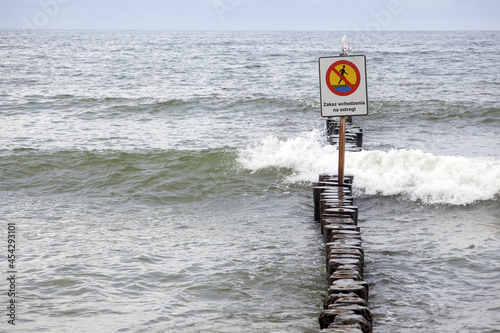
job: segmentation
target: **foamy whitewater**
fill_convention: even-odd
[[[457,156],[436,156],[431,153],[425,153],[418,149],[392,149],[388,151],[376,151],[346,152],[345,173],[355,177],[354,189],[358,195],[375,195],[392,196],[401,195],[412,201],[419,201],[425,204],[441,204],[464,205],[485,200],[494,200],[500,190],[500,160],[489,157],[468,158]],[[272,167],[292,169],[293,173],[287,177],[287,182],[316,182],[320,173],[337,174],[338,152],[332,145],[325,145],[323,132],[315,130],[290,139],[282,139],[272,136],[263,139],[261,143],[241,150],[239,162],[252,171]]]
[[[352,124],[363,128],[363,151],[346,155],[346,173],[353,175],[365,253],[365,279],[370,285],[369,307],[374,318],[374,332],[500,333],[500,82],[500,32],[226,32],[112,31],[0,31],[0,214],[4,254],[0,269],[7,272],[7,233],[14,224],[16,231],[16,332],[319,332],[318,318],[327,287],[322,236],[313,216],[312,188],[320,173],[337,173],[337,150],[326,142],[325,119],[320,116],[318,58],[339,54],[339,42],[345,33],[351,41],[351,54],[366,55],[369,116],[354,117]],[[0,332],[14,331],[6,312],[12,298],[3,292],[0,301]],[[4,274],[1,290],[10,289]]]

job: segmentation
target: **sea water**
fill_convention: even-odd
[[[366,258],[365,278],[370,284],[370,306],[374,319],[374,332],[500,332],[500,66],[500,32],[241,32],[22,31],[0,31],[0,217],[3,227],[3,290],[8,290],[8,225],[16,225],[15,327],[7,322],[10,296],[2,292],[1,330],[25,332],[318,332],[318,317],[327,288],[322,239],[318,224],[313,221],[312,188],[320,173],[337,173],[337,150],[325,141],[325,120],[320,116],[318,57],[338,55],[340,38],[346,33],[351,41],[351,54],[365,54],[367,61],[369,116],[353,117],[354,124],[364,129],[363,151],[346,153],[346,174],[353,175]]]

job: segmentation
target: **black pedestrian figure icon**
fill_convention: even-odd
[[[340,69],[339,73],[341,76],[341,77],[338,83],[339,84],[344,80],[345,83],[345,79],[344,75],[348,75],[348,74],[345,69],[345,65],[344,64],[342,69]]]

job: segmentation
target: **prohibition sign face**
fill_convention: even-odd
[[[345,60],[339,60],[331,65],[328,69],[326,75],[326,79],[327,85],[331,92],[336,95],[343,96],[347,96],[355,92],[359,86],[361,80],[360,73],[358,69],[352,62]]]

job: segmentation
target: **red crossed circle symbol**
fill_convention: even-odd
[[[328,88],[335,94],[341,96],[348,96],[356,91],[360,84],[360,73],[358,69],[352,62],[345,60],[339,60],[332,64],[328,69],[326,75],[326,80]],[[348,66],[353,69],[356,75],[356,80],[352,84],[353,78],[349,78],[342,74],[334,68],[339,65],[343,65]],[[332,84],[330,79],[332,72],[342,80],[346,83],[341,87],[337,84]],[[344,86],[347,85],[347,87]]]

